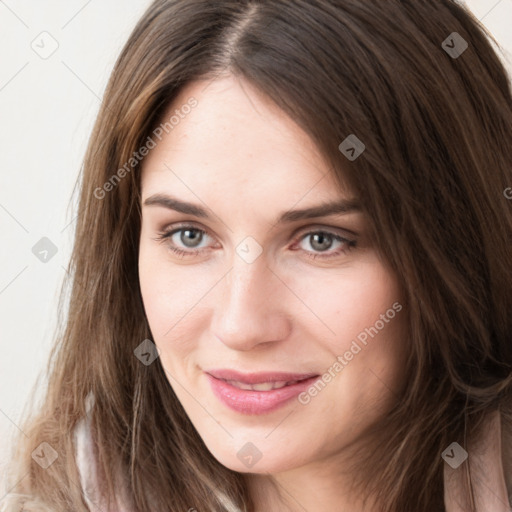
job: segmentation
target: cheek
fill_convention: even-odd
[[[337,328],[343,330],[345,325],[349,327],[340,338],[344,340],[344,351],[358,352],[352,356],[351,365],[358,368],[361,378],[368,378],[373,376],[373,380],[379,376],[387,383],[395,380],[402,364],[402,350],[404,346],[403,331],[405,316],[401,292],[397,282],[393,275],[380,265],[375,265],[368,268],[358,287],[354,286],[349,300],[344,300],[345,310],[339,314]]]
[[[148,241],[141,241],[139,256],[139,278],[141,293],[147,317],[154,336],[158,338],[166,334],[180,316],[184,315],[186,309],[195,296],[194,289],[194,281],[183,276],[184,271],[173,269],[173,264],[167,256],[164,247],[151,247]]]
[[[201,321],[202,312],[200,299],[205,293],[201,284],[205,280],[198,280],[192,266],[173,270],[172,263],[165,258],[165,252],[154,249],[150,250],[141,243],[139,258],[139,278],[142,298],[152,337],[160,351],[162,363],[165,369],[174,374],[176,361],[181,361],[196,348],[202,326]]]
[[[153,335],[158,337],[164,328],[165,319],[168,313],[165,306],[167,304],[172,307],[168,302],[169,298],[169,290],[166,283],[165,274],[162,270],[161,262],[155,257],[154,252],[149,250],[144,243],[141,243],[139,255],[139,279],[142,298],[145,310]]]
[[[314,330],[326,340],[331,340],[334,349],[341,350],[354,338],[366,328],[373,326],[376,321],[391,308],[394,303],[400,300],[400,291],[394,277],[375,259],[371,258],[359,265],[349,267],[338,273],[331,273],[329,277],[314,275],[309,278],[300,277],[295,279],[291,286],[299,300],[289,299],[296,304],[298,316],[312,325],[318,326]]]
[[[142,300],[154,342],[165,352],[165,340],[172,336],[183,301],[177,300],[182,294],[179,281],[169,276],[169,268],[155,250],[150,250],[142,242],[139,254],[139,278]]]
[[[343,359],[335,372],[342,378],[336,378],[337,386],[350,390],[354,396],[371,398],[382,393],[387,394],[389,389],[398,390],[401,382],[407,346],[405,336],[406,315],[401,292],[397,281],[391,273],[381,265],[376,263],[367,266],[359,273],[337,280],[335,285],[330,286],[324,299],[324,314],[322,318],[335,334],[331,333],[329,349],[332,355],[331,364],[335,364],[339,355]]]

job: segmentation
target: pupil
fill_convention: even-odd
[[[322,250],[329,249],[332,244],[332,241],[330,235],[323,233],[319,233],[321,234],[314,234],[313,237],[312,247],[313,247],[318,250]],[[317,240],[319,240],[319,243],[317,243]],[[328,241],[327,245],[326,241]]]
[[[194,247],[194,240],[200,239],[202,235],[201,234],[198,230],[194,230],[188,229],[183,231],[182,230],[181,240],[184,244],[185,245],[190,247]],[[192,235],[192,238],[187,236],[192,233],[197,235]],[[191,241],[193,242],[190,246],[189,242]]]

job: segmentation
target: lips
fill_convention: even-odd
[[[283,406],[316,382],[318,374],[271,372],[244,374],[231,370],[212,370],[205,373],[210,385],[215,396],[225,405],[236,412],[253,415],[269,413]]]

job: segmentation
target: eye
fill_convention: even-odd
[[[347,238],[338,233],[325,229],[317,229],[303,233],[297,238],[292,247],[295,247],[305,240],[309,240],[309,244],[312,248],[312,251],[301,247],[301,249],[308,257],[313,259],[318,258],[326,259],[336,257],[347,253],[354,248],[357,244],[356,240]],[[165,243],[172,252],[180,256],[193,256],[203,252],[207,248],[199,246],[204,239],[210,236],[205,230],[189,224],[185,224],[171,230],[159,232],[157,237],[154,240]],[[336,250],[330,251],[333,246],[338,246]]]
[[[347,238],[337,233],[322,229],[311,231],[302,234],[299,239],[299,244],[304,241],[308,241],[308,245],[313,248],[313,252],[307,249],[301,249],[305,251],[308,257],[313,259],[318,258],[325,258],[323,259],[338,257],[351,251],[357,244],[356,240]],[[333,246],[338,246],[337,250],[331,251],[330,250]]]
[[[169,249],[180,256],[196,255],[204,250],[204,248],[198,248],[201,241],[204,239],[205,235],[209,236],[205,230],[196,227],[192,225],[184,225],[175,229],[168,231],[159,232],[157,237],[154,240],[167,243]],[[186,249],[186,250],[181,249],[178,245],[179,244],[183,245]],[[166,242],[171,241],[171,244]]]

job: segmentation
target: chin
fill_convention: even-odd
[[[237,446],[234,452],[227,453],[223,451],[219,453],[210,452],[218,462],[230,470],[241,473],[262,474],[274,474],[293,469],[308,462],[304,460],[298,460],[296,457],[288,458],[279,453],[278,457],[267,455],[266,457],[264,449],[260,450],[256,447],[257,443],[245,442],[239,447]],[[276,453],[277,449],[273,447],[268,450]]]

